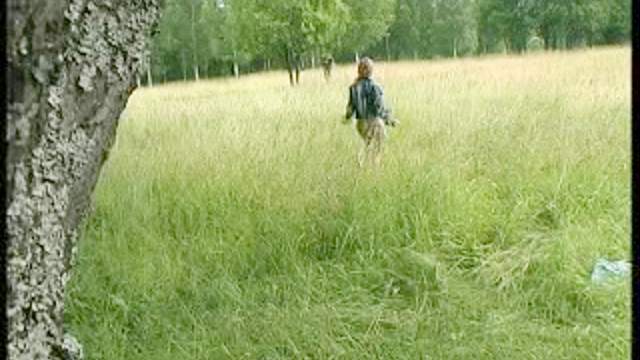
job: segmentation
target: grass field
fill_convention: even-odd
[[[402,126],[391,131],[381,169],[357,168],[355,157],[361,143],[352,127],[341,124],[354,66],[338,66],[331,83],[324,83],[320,70],[304,71],[300,87],[290,88],[285,72],[250,75],[242,78],[173,84],[135,91],[119,125],[118,138],[99,179],[93,216],[88,220],[68,292],[67,327],[84,345],[87,359],[625,359],[630,357],[630,281],[593,285],[589,278],[596,258],[629,259],[630,243],[630,48],[601,49],[468,59],[377,64],[375,75]]]

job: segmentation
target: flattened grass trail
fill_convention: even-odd
[[[392,130],[380,171],[360,170],[354,159],[360,144],[354,130],[340,123],[346,104],[347,88],[355,72],[354,66],[338,66],[330,83],[323,82],[321,69],[303,72],[301,86],[291,89],[284,71],[251,75],[239,78],[173,84],[135,91],[119,125],[117,140],[101,175],[95,196],[95,211],[86,225],[68,295],[67,326],[84,345],[88,359],[624,359],[630,356],[630,281],[595,286],[590,283],[590,271],[597,258],[629,259],[630,244],[630,48],[602,49],[453,60],[376,64],[375,75],[402,126]]]

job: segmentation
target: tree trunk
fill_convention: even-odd
[[[194,79],[199,82],[199,70],[198,66],[197,47],[195,31],[195,15],[196,11],[195,8],[195,4],[193,0],[191,0],[191,30],[192,44],[194,71]]]
[[[63,340],[63,322],[65,283],[69,277],[79,225],[89,210],[90,200],[99,172],[114,138],[118,120],[148,54],[146,46],[150,31],[156,24],[159,14],[158,0],[120,1],[92,0],[76,0],[38,1],[14,0],[9,2],[7,27],[8,88],[6,193],[8,245],[7,250],[7,303],[8,357],[15,360],[30,359],[61,359],[73,355]]]
[[[236,50],[234,50],[233,53],[233,59],[232,70],[233,74],[236,79],[239,78],[239,65],[237,61],[238,56]]]
[[[387,62],[390,62],[391,60],[390,46],[389,41],[390,35],[386,35],[385,38],[385,47]]]
[[[152,87],[153,85],[153,81],[151,67],[151,63],[149,63],[149,65],[147,67],[147,86]]]
[[[294,79],[293,72],[292,68],[289,65],[287,68],[289,77],[290,85],[293,86],[295,85]]]
[[[292,50],[287,47],[285,49],[285,59],[286,65],[288,72],[289,77],[290,85],[293,86],[295,85],[293,71],[294,64],[293,63],[294,61],[293,57]]]
[[[296,85],[298,85],[300,80],[300,75],[302,67],[302,59],[299,55],[295,55],[294,59],[295,69],[295,79]]]
[[[184,49],[181,52],[181,66],[183,74],[183,81],[187,82],[187,70],[186,59],[186,55]]]
[[[233,61],[232,70],[233,71],[233,75],[236,79],[239,78],[239,66],[237,62],[235,61]]]
[[[453,57],[456,58],[457,58],[457,38],[454,38],[453,41]]]

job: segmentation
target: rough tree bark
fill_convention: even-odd
[[[115,134],[118,118],[135,86],[135,79],[147,57],[146,42],[159,16],[159,0],[10,0],[8,4],[7,51],[9,81],[7,135],[7,229],[9,236],[7,255],[8,294],[7,299],[8,334],[8,354],[10,359],[62,359],[65,355],[63,327],[64,291],[74,253],[78,226],[88,210],[92,191]]]

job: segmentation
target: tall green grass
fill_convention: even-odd
[[[338,67],[331,83],[324,83],[320,70],[305,71],[300,87],[289,88],[284,72],[249,75],[240,79],[166,85],[135,91],[121,120],[117,140],[100,178],[95,197],[95,212],[87,223],[68,294],[66,325],[82,341],[89,359],[622,359],[630,357],[630,282],[591,285],[589,274],[596,258],[627,259],[630,249],[630,49],[605,49],[454,60],[376,64],[375,74],[402,126],[391,131],[381,169],[356,167],[360,141],[351,127],[340,124],[354,67]]]

